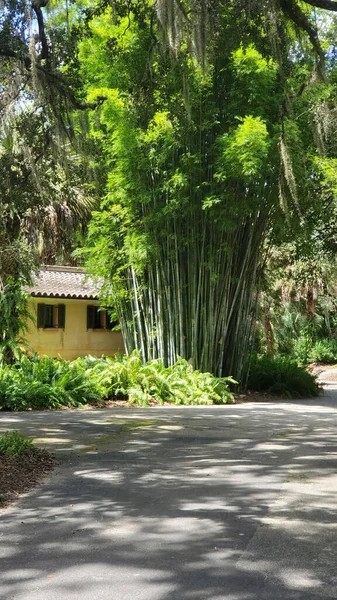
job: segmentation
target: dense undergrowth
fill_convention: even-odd
[[[305,337],[303,336],[294,342],[294,356],[300,364],[308,364],[313,363],[332,364],[337,363],[337,339],[327,339],[325,338],[314,341],[309,337]]]
[[[134,352],[129,356],[120,356],[113,358],[96,358],[92,357],[80,358],[70,362],[65,360],[48,357],[39,358],[36,354],[30,358],[24,356],[13,365],[0,367],[0,410],[18,410],[54,408],[65,406],[81,406],[89,403],[94,404],[102,400],[126,398],[130,403],[144,406],[153,402],[191,405],[204,404],[223,404],[234,399],[229,387],[230,383],[235,383],[232,378],[217,378],[210,374],[194,370],[188,362],[180,358],[173,366],[166,368],[159,359],[143,364],[138,353]]]
[[[316,381],[316,378],[311,374],[293,358],[282,356],[277,356],[273,357],[266,355],[255,355],[252,359],[250,366],[247,384],[250,390],[261,392],[267,392],[272,394],[298,398],[313,397],[319,395],[321,390]]]
[[[272,350],[275,354],[294,359],[300,365],[306,365],[314,363],[331,364],[337,363],[337,302],[334,296],[320,296],[315,307],[316,311],[310,318],[307,313],[305,304],[293,301],[283,305],[279,300],[270,312],[271,322],[271,329],[268,333],[272,335],[273,340],[269,339],[269,353],[271,343]],[[259,354],[268,353],[268,349],[266,341],[266,333],[262,317],[258,329],[256,349]]]
[[[131,404],[145,406],[154,403],[162,404],[167,403],[189,405],[222,404],[235,400],[229,386],[236,383],[231,377],[217,378],[209,373],[203,373],[193,368],[187,361],[181,358],[171,367],[165,367],[159,359],[143,364],[138,353],[134,352],[129,356],[118,356],[114,358],[97,358],[90,356],[72,361],[47,357],[40,358],[36,355],[30,357],[24,356],[14,364],[0,367],[0,410],[54,409],[66,406],[78,407],[88,404],[96,404],[104,400],[125,399]],[[308,397],[317,395],[320,391],[315,378],[293,360],[282,357],[273,358],[255,355],[251,363],[248,381],[248,388],[256,391],[266,391],[273,394],[284,394],[290,397]]]
[[[60,359],[54,359],[50,357],[44,357],[40,359],[35,355],[31,358],[24,356],[12,365],[6,365],[0,368],[0,406],[2,410],[25,410],[29,408],[37,409],[56,408],[63,406],[79,406],[86,403],[98,401],[100,397],[100,391],[98,385],[92,381],[82,366]]]

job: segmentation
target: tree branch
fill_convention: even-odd
[[[332,11],[337,11],[337,3],[336,1],[328,0],[302,0],[307,4],[308,4],[317,8],[321,8],[325,10]]]
[[[39,60],[44,60],[48,61],[49,55],[49,48],[47,39],[45,31],[44,20],[42,11],[42,7],[47,6],[49,0],[33,0],[32,5],[32,9],[35,13],[37,19],[39,32],[39,37],[42,46],[42,50],[39,56]]]
[[[294,0],[281,0],[280,3],[281,8],[286,15],[302,30],[306,32],[316,53],[317,59],[317,63],[321,73],[321,76],[324,77],[324,54],[315,27],[311,23],[306,14],[299,7]],[[317,2],[326,1],[324,0],[310,0],[310,4],[314,5],[314,1]]]
[[[47,79],[51,80],[51,85],[50,83],[51,90],[54,86],[65,98],[68,98],[73,107],[78,110],[85,110],[89,109],[94,110],[103,103],[106,99],[106,97],[100,96],[97,97],[96,102],[92,103],[82,103],[78,101],[74,93],[70,87],[67,80],[58,72],[54,72],[47,69],[41,65],[37,65],[37,69],[45,75]]]
[[[42,73],[50,82],[50,88],[56,88],[64,97],[69,99],[74,108],[78,110],[87,110],[89,109],[94,110],[104,102],[107,98],[100,96],[98,97],[95,103],[82,103],[77,100],[67,81],[60,73],[52,71],[39,64],[36,65],[36,70]],[[24,56],[10,49],[0,49],[0,56],[7,58],[15,59],[23,62],[27,71],[31,71],[31,59],[28,54]]]
[[[30,70],[31,64],[31,59],[28,53],[27,54],[23,54],[19,52],[17,52],[9,48],[0,48],[0,57],[8,58],[12,58],[23,62],[27,70]]]

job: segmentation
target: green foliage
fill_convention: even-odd
[[[35,354],[32,358],[23,357],[13,365],[0,368],[0,410],[16,410],[58,408],[65,406],[81,406],[87,403],[94,403],[100,400],[127,398],[131,404],[147,405],[151,402],[163,403],[168,402],[176,404],[222,404],[233,400],[233,396],[229,389],[229,383],[235,383],[232,378],[215,378],[212,374],[195,371],[188,362],[180,358],[173,367],[165,368],[161,360],[153,360],[144,365],[137,351],[130,356],[119,356],[115,358],[96,358],[92,357],[80,358],[70,362],[49,357],[38,358]]]
[[[276,91],[275,82],[277,77],[278,69],[277,63],[270,57],[267,58],[261,54],[253,44],[246,47],[242,46],[232,53],[232,59],[234,72],[236,76],[234,84],[233,105],[235,96],[235,104],[233,108],[237,115],[242,117],[248,113],[256,117],[270,117],[271,113],[275,108],[280,99]]]
[[[189,2],[172,4],[162,0],[155,3],[134,3],[128,17],[121,3],[97,4],[87,16],[78,48],[78,66],[88,102],[105,99],[89,119],[90,135],[102,148],[101,156],[107,172],[106,194],[91,223],[85,254],[90,270],[105,279],[104,293],[116,307],[128,354],[137,347],[144,361],[160,358],[166,366],[175,364],[178,356],[190,359],[195,368],[218,375],[231,372],[240,380],[243,358],[249,350],[250,334],[253,328],[255,300],[264,264],[264,243],[296,237],[300,223],[310,246],[315,218],[323,213],[322,205],[327,193],[318,184],[320,177],[330,192],[334,163],[317,164],[317,139],[326,129],[318,114],[323,101],[331,100],[332,89],[317,81],[317,73],[310,74],[315,62],[307,43],[296,44],[294,29],[289,30],[290,8],[283,12],[277,3],[240,2],[227,4]],[[293,340],[280,332],[280,351],[293,351]],[[306,33],[311,29],[305,15],[299,20]]]
[[[26,101],[25,108],[11,114],[0,130],[0,177],[2,184],[0,207],[2,218],[0,224],[0,241],[13,248],[11,264],[4,265],[0,255],[0,275],[15,274],[17,259],[15,248],[19,242],[25,243],[30,262],[34,262],[38,254],[46,264],[60,260],[69,260],[77,234],[84,233],[94,205],[94,184],[83,183],[84,178],[89,178],[88,169],[80,155],[68,144],[61,143],[52,125],[52,116],[46,107],[37,110]],[[25,267],[21,256],[20,267]]]
[[[267,355],[255,355],[252,360],[250,367],[247,385],[251,391],[266,392],[277,395],[277,394],[295,398],[304,398],[313,397],[319,395],[320,389],[314,376],[307,372],[304,367],[299,366],[295,360],[287,357],[279,356],[273,358]]]
[[[272,335],[273,347],[278,354],[292,356],[301,364],[307,364],[318,359],[320,352],[311,356],[311,352],[316,343],[323,341],[329,348],[324,360],[331,360],[331,345],[337,337],[337,303],[335,287],[337,273],[335,255],[319,249],[321,237],[318,231],[312,243],[312,248],[308,249],[307,260],[299,259],[295,242],[289,243],[273,250],[265,274],[265,289],[261,302],[259,332],[262,343],[260,345],[261,350],[266,347],[267,335]],[[266,314],[271,324],[271,334],[266,327]],[[318,256],[313,256],[316,251]]]
[[[330,364],[337,363],[337,339],[323,339],[321,340],[317,340],[313,345],[307,359],[308,362],[314,362],[326,364]]]
[[[54,359],[50,357],[44,357],[40,359],[36,354],[31,359],[23,355],[14,365],[0,368],[0,409],[5,410],[25,410],[29,408],[37,409],[54,408],[65,406],[81,406],[89,402],[93,403],[99,400],[101,396],[99,387],[88,378],[85,369],[78,364],[73,364],[61,359]]]
[[[244,118],[238,126],[231,134],[224,136],[223,140],[224,150],[223,156],[226,174],[226,167],[228,172],[235,177],[242,176],[249,179],[261,175],[266,167],[270,142],[266,125],[264,121],[259,117],[248,116]]]
[[[65,4],[12,0],[0,17],[4,102],[15,116],[4,129],[0,144],[0,177],[3,181],[3,237],[30,239],[51,260],[70,255],[73,227],[82,234],[90,212],[90,191],[82,183],[93,171],[102,204],[92,219],[85,255],[91,272],[105,278],[104,295],[116,307],[128,353],[137,347],[144,361],[160,358],[165,366],[174,364],[180,355],[191,360],[195,368],[218,375],[231,373],[240,378],[255,320],[256,296],[260,290],[265,246],[301,234],[301,246],[316,246],[317,222],[321,233],[329,220],[328,237],[331,241],[336,219],[326,217],[336,202],[335,69],[333,62],[335,27],[331,20],[312,19],[312,9],[299,0],[261,2],[245,0],[239,2],[197,1],[116,2],[77,0]],[[78,129],[83,142],[72,151],[69,143]],[[324,53],[330,63],[324,70]]]
[[[301,352],[300,348],[302,348],[304,343],[302,338],[310,340],[311,338],[307,331],[307,319],[296,306],[287,306],[278,307],[274,312],[273,318],[274,326],[274,334],[278,353],[283,354],[292,354],[294,351],[294,344],[296,340],[299,342],[299,351]]]
[[[0,455],[4,455],[8,457],[13,458],[27,454],[33,449],[33,441],[21,435],[16,431],[11,432],[5,432],[4,434],[0,434]]]
[[[27,322],[31,317],[27,307],[27,302],[28,294],[22,290],[22,285],[28,281],[22,278],[16,279],[9,277],[5,286],[0,291],[0,365],[13,362],[19,359],[22,353],[22,346],[26,344],[22,334],[27,327]]]
[[[102,96],[106,99],[90,119],[90,136],[101,144],[103,161],[108,169],[106,194],[90,225],[86,256],[89,270],[105,278],[104,291],[117,310],[128,354],[138,348],[144,362],[159,358],[165,366],[174,365],[179,355],[191,361],[194,368],[218,375],[233,373],[239,378],[242,366],[243,348],[248,342],[261,245],[271,206],[277,199],[277,170],[273,165],[277,151],[279,111],[275,101],[278,87],[277,66],[266,46],[263,50],[231,33],[236,18],[220,11],[219,37],[214,37],[205,70],[191,55],[188,35],[178,36],[174,62],[170,58],[164,43],[154,43],[155,37],[161,38],[162,30],[150,4],[133,11],[128,22],[119,5],[106,9],[102,7],[87,24],[90,34],[79,42],[79,61],[88,101],[93,102]]]
[[[337,318],[334,297],[330,303],[328,294],[323,294],[317,299],[315,318],[311,319],[307,316],[305,307],[299,303],[292,302],[288,304],[279,303],[272,313],[274,342],[278,353],[295,359],[299,365],[306,365],[311,362],[326,363],[332,363],[337,362]]]
[[[308,336],[303,335],[293,341],[293,349],[292,353],[293,357],[297,360],[298,364],[305,365],[309,363],[309,358],[311,355],[313,343],[312,338]]]
[[[129,356],[120,356],[114,359],[76,359],[75,364],[86,366],[88,375],[92,381],[101,387],[103,398],[128,398],[129,402],[133,404],[146,405],[153,401],[161,403],[167,402],[177,404],[222,404],[234,399],[229,389],[229,383],[235,383],[232,378],[217,378],[209,373],[203,373],[194,369],[187,361],[181,358],[173,365],[166,368],[161,360],[153,360],[143,364],[139,352],[135,351]]]

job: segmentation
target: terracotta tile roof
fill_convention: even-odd
[[[25,288],[32,296],[39,297],[66,298],[91,299],[98,299],[99,292],[99,288],[81,268],[64,266],[44,266],[39,270],[38,274],[33,276],[33,285]]]

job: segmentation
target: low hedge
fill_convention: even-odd
[[[251,361],[247,382],[247,386],[251,391],[266,392],[277,395],[284,395],[294,398],[299,398],[314,397],[320,395],[321,389],[317,383],[315,376],[311,374],[303,367],[298,365],[297,361],[288,357],[278,356],[272,357],[268,355],[254,355]]]

